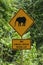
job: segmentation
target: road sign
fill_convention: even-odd
[[[27,39],[13,39],[12,42],[12,48],[16,50],[19,50],[22,49],[20,50],[29,49],[31,48],[31,40]]]
[[[26,32],[29,27],[30,29],[30,27],[33,23],[33,22],[32,18],[28,15],[27,15],[23,9],[20,9],[15,16],[11,19],[10,24],[21,36]]]

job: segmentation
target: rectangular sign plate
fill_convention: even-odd
[[[21,50],[30,49],[31,47],[31,40],[29,39],[13,39],[12,42],[12,48],[16,50]]]

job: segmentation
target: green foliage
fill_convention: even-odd
[[[34,24],[26,33],[27,34],[24,34],[22,38],[24,39],[28,39],[26,38],[30,39],[28,38],[32,39],[32,43],[31,50],[24,50],[22,51],[23,53],[23,65],[43,65],[43,0],[0,0],[0,65],[21,65],[20,61],[21,63],[22,61],[21,60],[21,50],[18,50],[16,51],[11,48],[12,46],[12,39],[21,39],[21,38],[15,30],[13,30],[13,29],[9,24],[9,22],[11,19],[16,13],[20,8],[24,9],[27,13],[28,14],[33,18],[35,23]],[[10,59],[11,58],[13,59]],[[13,61],[10,61],[11,60]]]
[[[37,56],[36,44],[35,42],[32,47],[31,45],[31,50],[24,50],[24,65],[29,65],[27,64],[32,65],[34,65],[32,64],[37,65],[38,65]]]

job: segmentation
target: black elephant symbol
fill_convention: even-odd
[[[18,17],[15,22],[15,26],[17,21],[18,22],[18,26],[25,26],[26,22],[26,18],[24,17]]]

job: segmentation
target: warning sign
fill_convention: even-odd
[[[27,15],[23,9],[20,9],[15,16],[11,19],[10,24],[18,33],[22,36],[33,23],[33,21],[30,16]]]
[[[27,39],[13,39],[12,42],[12,48],[16,50],[19,50],[22,49],[20,50],[29,49],[31,48],[31,40]]]
[[[11,20],[9,23],[13,28],[15,30],[22,36],[25,32],[26,34],[27,29],[31,27],[34,22],[32,18],[28,15],[27,15],[23,9],[20,9],[17,13]],[[31,48],[31,40],[29,39],[13,39],[12,42],[12,48],[16,50],[22,49],[20,50],[29,49]]]

